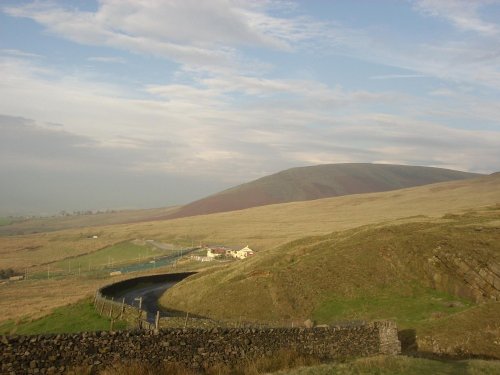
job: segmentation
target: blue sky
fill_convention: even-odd
[[[184,203],[227,187],[292,167],[326,163],[367,162],[433,166],[485,173],[500,171],[500,0],[287,1],[196,0],[0,1],[0,172],[5,178],[0,188],[0,213],[53,212],[58,210],[153,207]]]

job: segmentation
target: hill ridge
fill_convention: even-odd
[[[182,206],[178,210],[158,219],[170,219],[231,211],[272,204],[319,199],[354,194],[388,191],[440,182],[444,182],[478,177],[480,174],[441,168],[388,164],[356,163],[340,163],[290,168],[222,191]]]

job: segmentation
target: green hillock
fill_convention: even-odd
[[[367,226],[323,236],[308,237],[268,251],[224,269],[195,275],[167,291],[161,301],[165,306],[221,319],[239,319],[253,321],[279,322],[285,324],[300,323],[309,318],[321,323],[333,323],[346,320],[373,319],[395,319],[401,328],[416,328],[466,311],[478,303],[484,303],[500,298],[498,287],[498,275],[500,251],[500,208],[494,207],[483,211],[443,217],[442,221],[411,223],[383,226]],[[488,356],[500,351],[492,342],[488,350]],[[500,312],[499,306],[495,303],[493,310]],[[492,330],[500,332],[498,323]],[[478,329],[478,323],[472,329]]]
[[[100,316],[94,307],[90,299],[84,299],[76,303],[54,309],[52,313],[41,318],[33,320],[27,317],[19,319],[15,321],[11,320],[3,322],[0,326],[0,334],[35,335],[33,334],[62,333],[72,333],[88,331],[105,331],[110,329],[110,319]],[[125,322],[119,321],[114,323],[113,329],[123,329],[127,326]]]

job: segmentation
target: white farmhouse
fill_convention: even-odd
[[[253,250],[248,247],[248,244],[247,246],[240,250],[234,251],[230,254],[235,258],[240,259],[244,259],[250,256],[254,255],[254,254]]]

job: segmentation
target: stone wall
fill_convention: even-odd
[[[288,349],[327,360],[381,354],[398,354],[400,349],[395,322],[379,321],[353,326],[337,327],[253,329],[196,329],[192,328],[151,331],[140,330],[134,331],[81,333],[77,334],[25,336],[2,336],[0,342],[0,352],[1,374],[61,374],[69,367],[87,365],[99,370],[115,362],[136,361],[148,362],[154,364],[164,361],[179,362],[190,368],[199,369],[222,363],[231,366],[244,360],[265,356],[270,356],[282,349]]]

